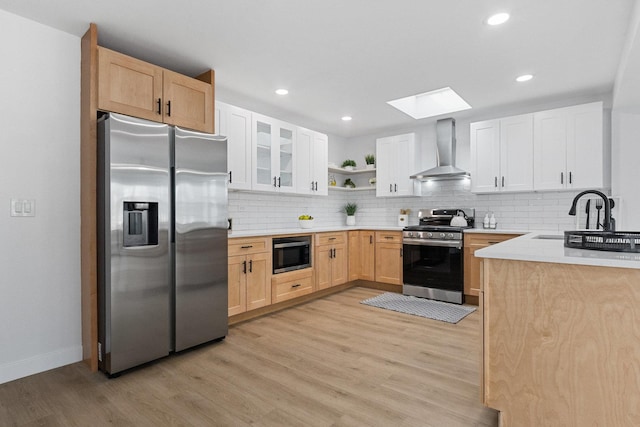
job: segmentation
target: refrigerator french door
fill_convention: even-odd
[[[111,375],[193,346],[224,337],[227,332],[227,206],[226,141],[210,135],[187,131],[148,121],[111,113],[100,118],[98,125],[98,240],[99,368]]]

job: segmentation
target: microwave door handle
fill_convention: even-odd
[[[288,242],[286,243],[277,243],[272,246],[276,249],[282,248],[293,247],[307,246],[310,244],[306,242]]]

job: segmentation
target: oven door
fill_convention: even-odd
[[[463,264],[462,243],[458,241],[451,241],[404,239],[403,244],[403,280],[404,284],[457,292],[463,292],[464,287],[463,280]]]

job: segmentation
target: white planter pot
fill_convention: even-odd
[[[352,166],[345,166],[344,169],[348,171],[353,171],[354,169],[354,167]]]
[[[357,225],[356,224],[355,216],[353,215],[349,216],[349,214],[346,218],[346,225],[351,226]]]
[[[375,168],[375,164],[366,164],[366,169],[371,170]]]
[[[398,226],[404,227],[408,225],[408,215],[406,214],[400,214],[402,215],[398,215]]]

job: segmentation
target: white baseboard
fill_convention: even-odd
[[[0,384],[28,376],[73,363],[77,362],[82,360],[82,346],[74,346],[20,360],[3,364],[0,364]]]

